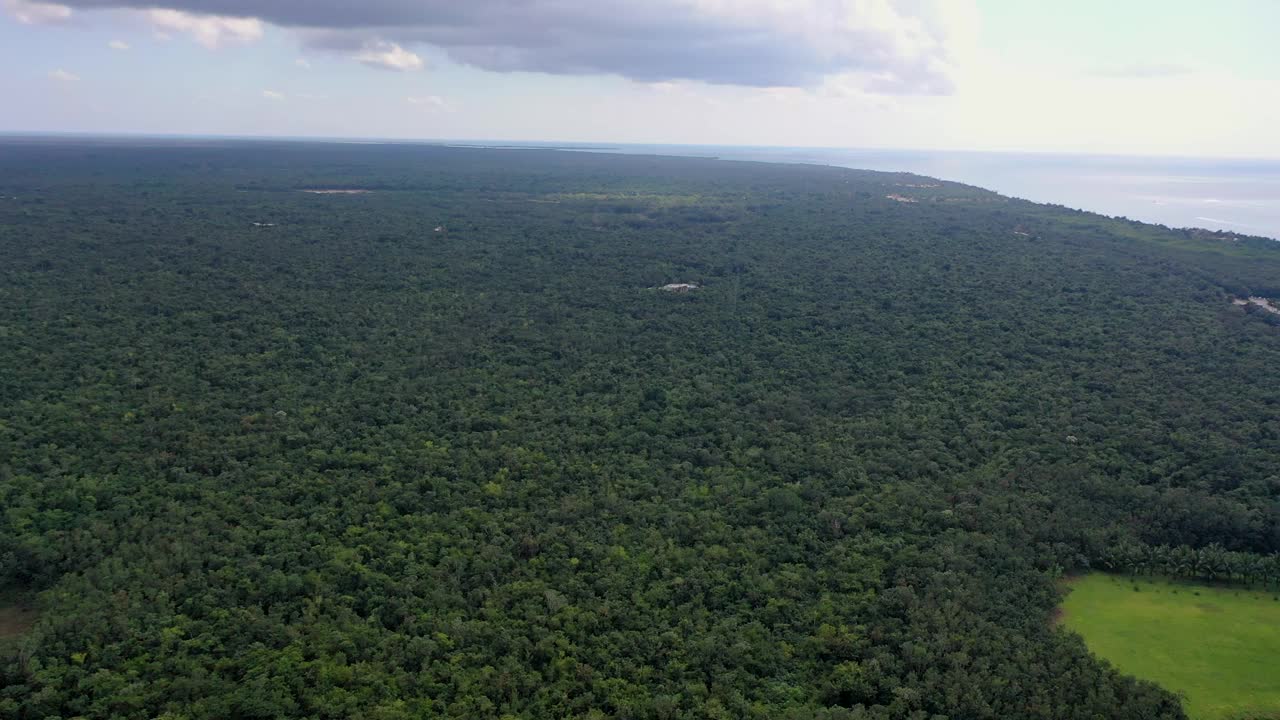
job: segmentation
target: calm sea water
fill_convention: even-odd
[[[590,148],[599,151],[717,157],[726,159],[820,164],[885,171],[904,171],[983,187],[1006,195],[1175,227],[1201,227],[1280,239],[1280,160],[1199,159],[1009,153],[777,148],[671,145],[609,145]]]

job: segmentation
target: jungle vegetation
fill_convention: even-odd
[[[1174,693],[1116,670],[1053,618],[1065,575],[1097,568],[1149,573],[1184,566],[1190,575],[1274,585],[1280,539],[1280,333],[1272,314],[1232,298],[1280,296],[1280,247],[1259,238],[1175,230],[1011,199],[964,185],[835,168],[548,151],[274,142],[4,140],[0,157],[0,596],[39,612],[31,627],[0,641],[0,718],[546,718],[693,719],[1184,718]],[[700,286],[682,294],[655,289],[679,281]]]

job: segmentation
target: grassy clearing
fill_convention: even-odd
[[[1063,606],[1063,623],[1083,636],[1091,650],[1128,674],[1154,681],[1185,696],[1187,713],[1195,720],[1212,720],[1249,717],[1280,717],[1280,602],[1274,593],[1146,579],[1133,581],[1121,576],[1094,574],[1072,580],[1070,593]]]

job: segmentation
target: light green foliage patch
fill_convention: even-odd
[[[1184,694],[1188,715],[1195,720],[1250,717],[1280,717],[1280,601],[1270,592],[1129,578],[1095,573],[1074,581],[1063,607],[1065,625],[1084,636],[1089,648],[1127,673],[1157,682],[1169,689]]]

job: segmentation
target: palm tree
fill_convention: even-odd
[[[1227,552],[1223,546],[1217,543],[1213,543],[1202,549],[1201,555],[1208,572],[1208,578],[1212,580],[1219,579],[1224,576],[1230,577],[1230,568],[1228,562]]]
[[[1186,578],[1191,578],[1195,576],[1196,570],[1197,554],[1195,550],[1189,546],[1183,545],[1173,550],[1170,557],[1170,567],[1171,573],[1179,577]]]
[[[1213,568],[1213,559],[1210,553],[1204,548],[1195,550],[1195,558],[1193,568],[1194,576],[1199,579],[1203,579],[1207,580],[1212,578]]]
[[[1170,567],[1171,549],[1165,545],[1160,545],[1150,549],[1150,564],[1152,571],[1156,574],[1166,575],[1170,573]]]

